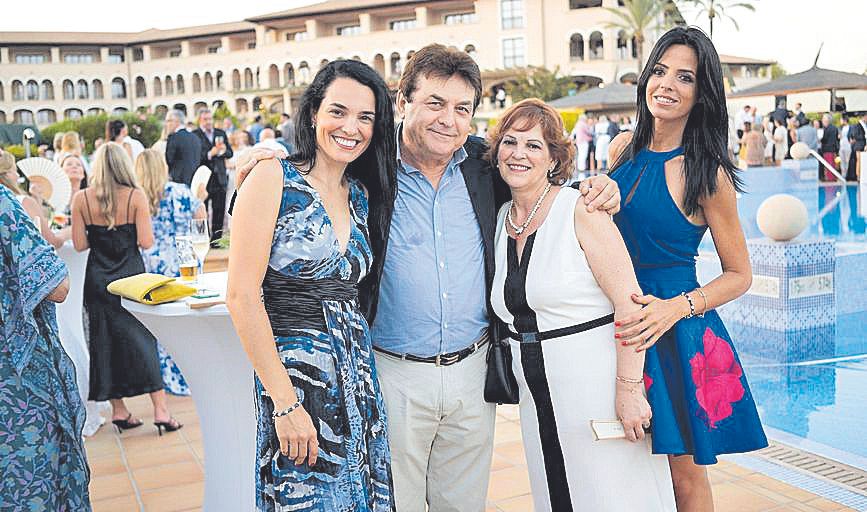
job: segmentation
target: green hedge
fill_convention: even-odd
[[[127,113],[121,115],[96,114],[84,116],[78,119],[68,119],[53,124],[41,130],[41,135],[46,143],[51,144],[56,133],[60,132],[77,131],[86,144],[85,153],[92,153],[94,149],[94,141],[98,138],[105,138],[105,127],[108,120],[113,119],[121,119],[127,124],[130,135],[141,142],[145,147],[149,147],[158,140],[162,130],[162,121],[157,117],[151,114]]]
[[[9,152],[15,157],[16,161],[26,158],[25,147],[20,144],[14,144],[4,147],[3,150]],[[37,147],[35,144],[31,144],[31,157],[38,156]]]

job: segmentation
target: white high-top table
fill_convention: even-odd
[[[191,309],[184,300],[156,306],[145,305],[122,298],[122,305],[144,324],[167,350],[182,372],[190,388],[200,421],[205,455],[205,511],[245,512],[255,510],[254,478],[256,426],[253,396],[253,372],[252,367],[240,343],[225,305],[217,305],[201,309]],[[221,272],[200,275],[200,280],[208,290],[225,291],[227,274]]]

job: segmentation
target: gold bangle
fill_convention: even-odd
[[[641,384],[644,382],[643,378],[637,379],[630,379],[617,375],[616,378],[617,381],[628,384]]]
[[[703,317],[706,312],[707,312],[708,308],[708,300],[706,295],[701,287],[697,287],[695,291],[702,297],[704,302],[704,306],[701,313],[697,316]]]

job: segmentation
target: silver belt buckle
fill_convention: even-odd
[[[438,354],[435,358],[435,366],[439,367],[440,365],[441,367],[441,354]]]

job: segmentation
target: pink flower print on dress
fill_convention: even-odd
[[[736,361],[731,347],[728,342],[714,334],[708,327],[703,335],[703,343],[704,353],[698,352],[690,361],[692,372],[692,378],[696,386],[696,397],[699,404],[706,416],[709,428],[716,428],[716,423],[730,416],[733,412],[731,404],[740,400],[745,392],[740,380],[743,373],[741,367]]]
[[[645,389],[646,393],[650,391],[649,390],[653,383],[653,379],[650,376],[650,375],[645,372],[643,377],[644,381]]]

